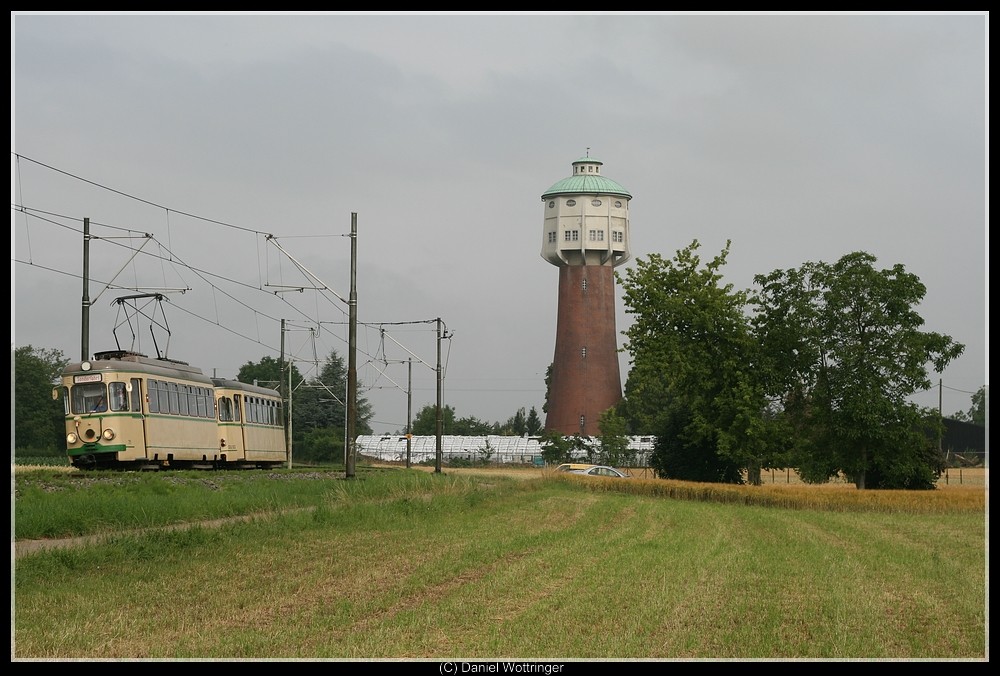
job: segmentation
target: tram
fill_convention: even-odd
[[[234,380],[210,378],[188,363],[164,358],[153,358],[131,351],[117,350],[96,353],[93,359],[66,365],[53,397],[64,401],[67,455],[72,465],[81,469],[238,468],[271,468],[287,462],[282,401],[278,391]]]

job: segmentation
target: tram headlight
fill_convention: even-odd
[[[115,437],[115,432],[110,428],[105,428],[102,433],[102,437],[107,441],[112,441]]]
[[[66,439],[67,443],[71,445],[76,443],[77,441],[77,435],[74,433],[69,433],[66,435]]]

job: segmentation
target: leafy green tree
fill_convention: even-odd
[[[540,453],[547,464],[557,465],[566,462],[570,461],[573,448],[573,441],[559,432],[552,430],[545,430],[541,434],[539,438]]]
[[[635,450],[630,448],[625,419],[612,407],[602,413],[599,420],[600,435],[599,440],[600,448],[599,459],[601,463],[618,467],[631,466],[635,457]]]
[[[53,401],[52,390],[58,383],[63,370],[69,361],[60,350],[38,348],[28,345],[14,348],[12,356],[14,375],[14,449],[29,449],[33,452],[46,451],[60,453],[65,451],[64,406],[61,397]]]
[[[450,432],[446,434],[466,436],[484,436],[499,433],[499,425],[481,420],[473,416],[468,416],[455,420]]]
[[[414,418],[411,426],[412,434],[422,436],[436,436],[437,432],[437,406],[428,404],[419,410]],[[449,435],[454,434],[453,430],[455,426],[455,411],[453,407],[447,405],[443,405],[441,410],[442,414],[442,435]]]
[[[760,468],[769,466],[774,449],[770,419],[765,414],[768,403],[756,372],[758,347],[746,313],[747,294],[722,283],[722,270],[728,256],[730,243],[714,258],[703,265],[697,251],[701,246],[697,240],[668,260],[655,253],[619,275],[626,306],[635,319],[625,334],[632,363],[625,390],[627,400],[623,409],[633,429],[643,433],[650,431],[658,437],[651,462],[661,475],[681,479],[742,483],[742,469],[746,469],[752,482],[759,482]]]
[[[660,430],[655,436],[654,448],[650,458],[650,465],[660,477],[674,478],[692,481],[719,483],[742,483],[742,473],[739,464],[720,453],[712,438],[706,435],[691,435],[690,428],[696,427],[695,414],[681,398],[671,403],[672,410],[663,417]]]
[[[911,395],[929,388],[928,364],[940,373],[965,347],[943,334],[919,331],[924,321],[915,310],[927,291],[922,283],[900,265],[878,271],[874,266],[875,257],[865,252],[853,252],[833,264],[809,262],[797,270],[779,270],[753,279],[760,289],[752,298],[757,310],[754,326],[763,357],[758,366],[767,390],[783,406],[789,428],[799,434],[802,442],[796,449],[801,474],[815,481],[841,472],[861,488],[933,488],[941,466],[928,436],[928,420],[935,416],[908,401]]]
[[[971,397],[972,404],[970,408],[967,412],[958,411],[952,417],[957,420],[968,422],[985,427],[986,421],[986,385],[979,388]]]
[[[571,451],[570,458],[578,458],[582,453],[587,463],[593,463],[597,462],[599,454],[599,449],[598,444],[591,441],[590,437],[586,437],[578,433],[570,437]]]
[[[244,383],[255,384],[277,390],[283,385],[287,389],[289,385],[289,372],[283,371],[280,359],[265,355],[258,363],[249,361],[239,368],[236,379]],[[293,362],[290,366],[291,372],[291,386],[293,390],[297,389],[305,380]]]

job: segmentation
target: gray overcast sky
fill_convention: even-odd
[[[443,319],[444,400],[459,415],[503,422],[520,407],[542,411],[545,375],[554,350],[557,270],[541,258],[543,191],[571,173],[571,162],[589,152],[604,163],[603,174],[631,191],[631,265],[654,252],[668,257],[697,239],[707,260],[733,240],[724,276],[737,288],[750,289],[753,276],[867,250],[884,269],[899,263],[925,283],[924,329],[950,335],[967,349],[916,402],[951,412],[969,409],[971,393],[988,382],[988,126],[988,14],[626,15],[77,14],[12,12],[11,344],[57,349],[78,360],[81,347],[82,218],[90,218],[94,235],[152,234],[141,255],[130,257],[139,240],[103,239],[91,243],[91,351],[113,349],[119,315],[106,282],[145,288],[184,287],[162,308],[171,335],[157,338],[161,352],[231,378],[245,362],[280,354],[280,318],[287,319],[286,350],[304,361],[334,350],[346,360],[350,281],[352,212],[357,213],[358,371],[360,395],[373,402],[375,432],[402,430],[406,422],[407,359],[413,359],[413,412],[435,401],[436,325],[422,320]],[[276,285],[304,286],[305,270],[333,292],[274,293]],[[156,354],[146,326],[137,347]],[[126,324],[116,333],[124,348],[133,340]],[[619,330],[630,322],[619,297]]]

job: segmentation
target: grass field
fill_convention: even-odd
[[[332,472],[162,473],[143,475],[64,473],[50,469],[16,472],[16,530],[101,534],[104,538],[79,548],[44,551],[16,559],[12,592],[12,659],[380,659],[485,660],[944,659],[988,661],[986,546],[987,490],[968,485],[924,492],[858,491],[846,486],[812,487],[823,499],[807,498],[803,486],[723,487],[634,479],[622,481],[484,470],[366,470],[350,481]],[[196,524],[176,531],[147,527],[184,522]],[[199,527],[202,519],[251,515]]]

